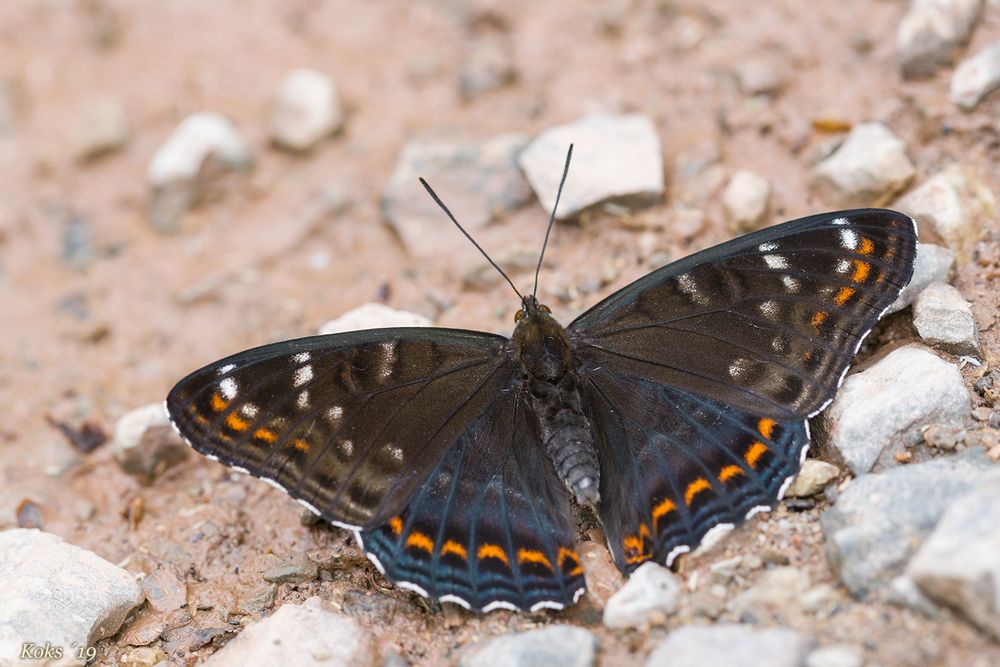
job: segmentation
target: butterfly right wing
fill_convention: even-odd
[[[300,339],[253,348],[206,366],[180,381],[168,395],[166,406],[175,428],[198,452],[276,484],[334,524],[351,529],[377,527],[402,510],[444,454],[507,385],[514,363],[507,338],[484,333],[430,328],[379,329]]]

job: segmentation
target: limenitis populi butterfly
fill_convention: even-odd
[[[680,554],[713,541],[740,522],[775,505],[799,469],[809,445],[808,419],[827,406],[865,336],[910,280],[916,251],[916,228],[910,217],[884,209],[862,209],[815,215],[761,230],[666,265],[616,292],[563,327],[533,295],[522,297],[512,338],[472,331],[431,328],[378,329],[306,338],[262,346],[225,358],[190,374],[173,388],[165,402],[175,428],[202,454],[275,484],[333,524],[353,531],[362,549],[388,580],[420,594],[476,610],[561,608],[576,601],[585,589],[580,557],[575,548],[574,504],[595,509],[617,566],[627,575],[650,558],[670,566]]]

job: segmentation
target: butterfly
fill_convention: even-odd
[[[559,609],[576,602],[585,590],[573,505],[596,512],[617,567],[626,575],[649,559],[671,566],[679,555],[713,542],[741,522],[774,506],[798,471],[809,447],[809,420],[830,402],[862,341],[910,279],[917,250],[914,220],[888,209],[860,209],[814,215],[757,231],[665,265],[611,295],[563,327],[534,295],[521,295],[512,337],[445,328],[386,328],[303,338],[254,348],[217,361],[185,377],[170,392],[165,403],[175,429],[201,454],[276,485],[334,525],[353,531],[362,550],[384,576],[401,588],[477,611]]]

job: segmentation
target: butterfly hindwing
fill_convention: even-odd
[[[428,596],[478,610],[560,608],[575,602],[583,590],[582,564],[574,548],[575,534],[567,492],[544,453],[521,392],[513,388],[499,393],[493,403],[444,455],[409,504],[379,529],[361,532],[360,539],[366,552],[390,580]]]
[[[197,450],[224,463],[277,484],[334,523],[353,528],[378,526],[403,508],[444,453],[495,398],[515,365],[504,338],[490,334],[442,329],[403,328],[364,331],[306,338],[254,348],[202,368],[178,383],[167,398],[167,408],[174,426]]]
[[[759,231],[669,264],[615,293],[579,317],[568,327],[581,357],[632,375],[707,396],[750,413],[786,419],[803,418],[816,413],[830,400],[862,339],[911,278],[917,231],[911,218],[882,209],[864,209],[812,216]]]
[[[583,389],[596,428],[602,484],[599,512],[617,566],[627,574],[649,558],[670,565],[679,554],[696,548],[711,531],[732,527],[757,511],[770,508],[789,480],[796,474],[807,447],[808,434],[803,421],[783,421],[743,411],[704,397],[639,378],[618,375],[605,367],[588,367]]]

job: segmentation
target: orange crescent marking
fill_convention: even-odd
[[[582,573],[579,558],[576,552],[570,549],[564,547],[560,547],[557,560],[560,569],[564,569],[565,561],[567,560],[572,560],[575,564],[573,568],[568,572],[568,576],[576,576]]]
[[[843,306],[851,297],[856,291],[852,288],[848,287],[844,286],[846,287],[841,287],[835,299],[835,303],[839,306]]]
[[[867,262],[860,260],[854,260],[855,270],[852,276],[853,283],[864,283],[868,278],[871,271],[871,265]]]
[[[819,328],[827,319],[829,315],[826,311],[817,311],[812,317],[810,322],[813,328],[819,333]]]
[[[518,552],[518,563],[536,563],[542,565],[550,571],[553,569],[549,560],[541,551],[526,549],[520,549]]]
[[[308,452],[310,448],[309,443],[304,440],[300,438],[296,438],[291,443],[295,449],[304,452]]]
[[[866,237],[862,237],[860,245],[858,252],[864,255],[870,255],[874,252],[875,248],[875,244],[872,240]]]
[[[757,440],[747,451],[744,457],[746,461],[751,468],[755,468],[761,456],[768,451],[767,446]]]
[[[676,505],[668,498],[664,499],[652,509],[652,520],[654,531],[658,531],[658,520],[672,511],[676,509]]]
[[[241,418],[235,413],[230,413],[226,419],[227,426],[233,430],[241,432],[246,430],[249,426],[249,422]]]
[[[268,429],[264,428],[259,428],[254,431],[253,436],[256,439],[262,440],[268,443],[274,443],[277,439],[277,435],[272,431]]]
[[[758,422],[758,430],[764,438],[770,440],[772,437],[774,429],[777,424],[775,420],[768,418],[761,418]]]
[[[721,470],[718,477],[721,482],[725,482],[738,475],[744,474],[744,472],[738,465],[728,465]]]
[[[447,540],[441,548],[441,556],[452,554],[456,555],[462,559],[467,560],[467,551],[464,546],[452,540]]]
[[[686,505],[690,506],[695,496],[703,491],[711,489],[711,485],[706,479],[699,477],[688,485],[685,494],[685,501]]]
[[[398,537],[402,533],[403,527],[403,522],[401,516],[395,516],[390,519],[388,524],[393,533]]]
[[[429,553],[433,553],[433,542],[428,536],[418,531],[414,531],[407,537],[405,545],[407,547],[412,547],[423,550]]]
[[[211,400],[211,405],[212,409],[216,412],[220,412],[224,410],[228,407],[228,402],[223,399],[218,393],[213,393]]]
[[[486,558],[494,558],[503,562],[504,564],[509,566],[509,562],[506,554],[500,546],[493,544],[482,544],[477,551],[477,557],[480,561]]]
[[[635,535],[628,535],[623,538],[623,544],[625,553],[626,563],[630,564],[643,561],[651,557],[643,551],[643,540]]]

